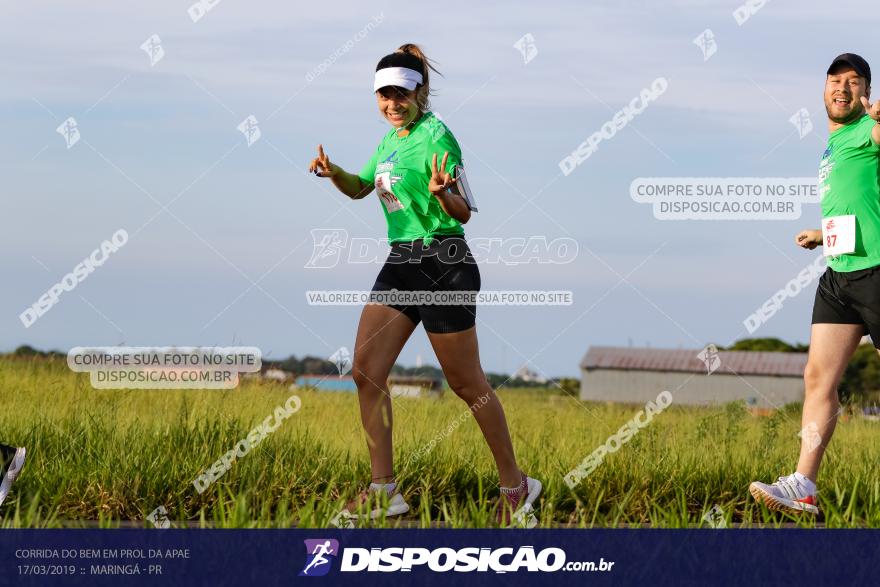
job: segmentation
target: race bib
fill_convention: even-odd
[[[826,218],[822,219],[823,249],[824,256],[836,256],[854,252],[856,239],[856,218],[853,214]]]
[[[380,200],[388,213],[394,212],[403,209],[403,204],[396,196],[393,191],[393,184],[402,179],[397,176],[392,176],[390,172],[379,173],[375,177],[375,188]]]

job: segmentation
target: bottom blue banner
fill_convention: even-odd
[[[493,530],[344,530],[332,529],[248,530],[10,530],[0,531],[0,583],[7,585],[234,585],[249,582],[260,585],[321,584],[453,584],[556,585],[567,584],[620,585],[756,585],[807,577],[810,585],[855,585],[880,584],[880,570],[874,560],[880,549],[880,534],[872,530],[804,530],[800,529],[678,530],[625,529],[497,531]]]

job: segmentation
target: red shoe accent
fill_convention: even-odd
[[[811,495],[810,495],[803,498],[795,500],[794,501],[807,504],[810,505],[816,505],[815,497]]]
[[[520,485],[511,492],[502,491],[496,503],[496,520],[499,525],[504,526],[508,526],[511,521],[511,515],[517,511],[521,502],[528,494],[527,476],[521,472],[522,478]]]

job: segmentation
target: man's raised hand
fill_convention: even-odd
[[[878,122],[880,122],[880,101],[876,102],[872,105],[865,96],[861,96],[861,102],[865,109],[865,112],[873,119]]]

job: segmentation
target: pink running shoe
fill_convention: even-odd
[[[535,524],[528,525],[528,521],[534,511],[533,504],[540,494],[542,489],[541,482],[522,473],[522,479],[520,485],[514,488],[500,488],[501,494],[496,504],[496,518],[499,525],[503,527],[514,525],[526,527],[531,527]]]

